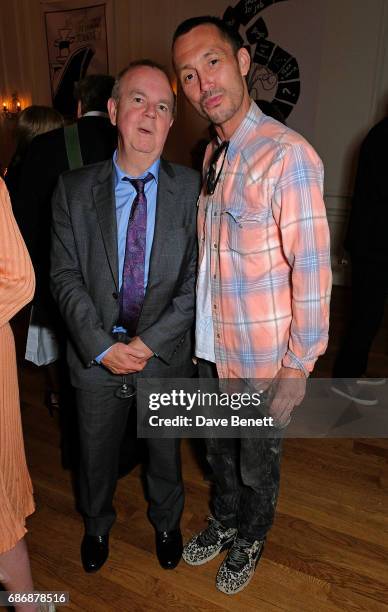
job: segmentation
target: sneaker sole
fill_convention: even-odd
[[[335,393],[360,405],[367,406],[372,406],[378,404],[378,399],[371,399],[369,400],[360,398],[349,394],[333,386],[331,386],[331,390]]]
[[[219,587],[216,583],[216,588],[221,592],[228,595],[233,595],[238,593],[245,589],[248,585],[252,579],[255,573],[257,565],[262,555],[264,547],[264,545],[263,545],[257,559],[256,558],[255,566],[254,570],[251,575],[245,583],[240,587],[232,592],[229,592],[225,590],[220,586]]]
[[[225,589],[221,587],[216,584],[216,588],[221,592],[222,592],[227,595],[233,595],[237,594],[246,588],[249,584],[253,577],[255,572],[252,573],[252,574],[246,582],[240,587],[232,592],[231,592],[224,590]]]
[[[210,556],[205,558],[205,559],[198,561],[187,560],[184,555],[184,551],[183,550],[182,558],[186,563],[192,566],[197,566],[202,565],[212,560],[218,556],[220,554],[229,548],[230,548],[234,540],[235,536],[234,535],[231,539],[224,543],[222,547],[218,550],[217,550]]]

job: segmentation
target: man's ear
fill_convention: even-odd
[[[117,111],[117,102],[114,98],[109,98],[107,105],[109,117],[111,122],[114,126],[116,125]]]
[[[251,61],[249,53],[247,49],[243,47],[237,51],[237,58],[240,70],[241,75],[245,77],[248,73],[250,68]]]

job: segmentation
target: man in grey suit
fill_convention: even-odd
[[[53,200],[52,267],[52,290],[69,332],[68,358],[72,383],[76,390],[80,432],[81,458],[79,481],[79,500],[85,523],[85,535],[80,549],[85,571],[97,571],[107,559],[109,532],[116,518],[112,502],[117,480],[119,446],[130,411],[134,409],[134,397],[128,397],[137,377],[188,377],[193,375],[191,329],[193,321],[196,256],[196,201],[200,187],[200,176],[192,170],[167,162],[160,158],[175,113],[175,99],[168,77],[162,68],[148,59],[130,64],[117,78],[108,105],[111,122],[118,128],[118,148],[112,159],[67,173],[60,177]],[[182,541],[179,525],[184,500],[180,466],[179,444],[177,440],[148,440],[149,459],[147,473],[150,519],[156,529],[156,549],[160,564],[167,569],[175,567],[181,557]]]

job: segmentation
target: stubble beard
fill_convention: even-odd
[[[227,122],[235,116],[242,104],[243,100],[243,91],[240,92],[232,92],[232,95],[227,96],[227,100],[222,99],[220,107],[212,109],[206,109],[203,105],[206,100],[200,101],[200,114],[205,118],[215,125],[221,125]],[[227,108],[223,107],[223,102],[227,102]],[[222,95],[225,96],[225,91],[221,91]]]

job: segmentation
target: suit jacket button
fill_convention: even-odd
[[[116,301],[118,298],[118,294],[117,292],[113,292],[112,295],[112,296]]]

